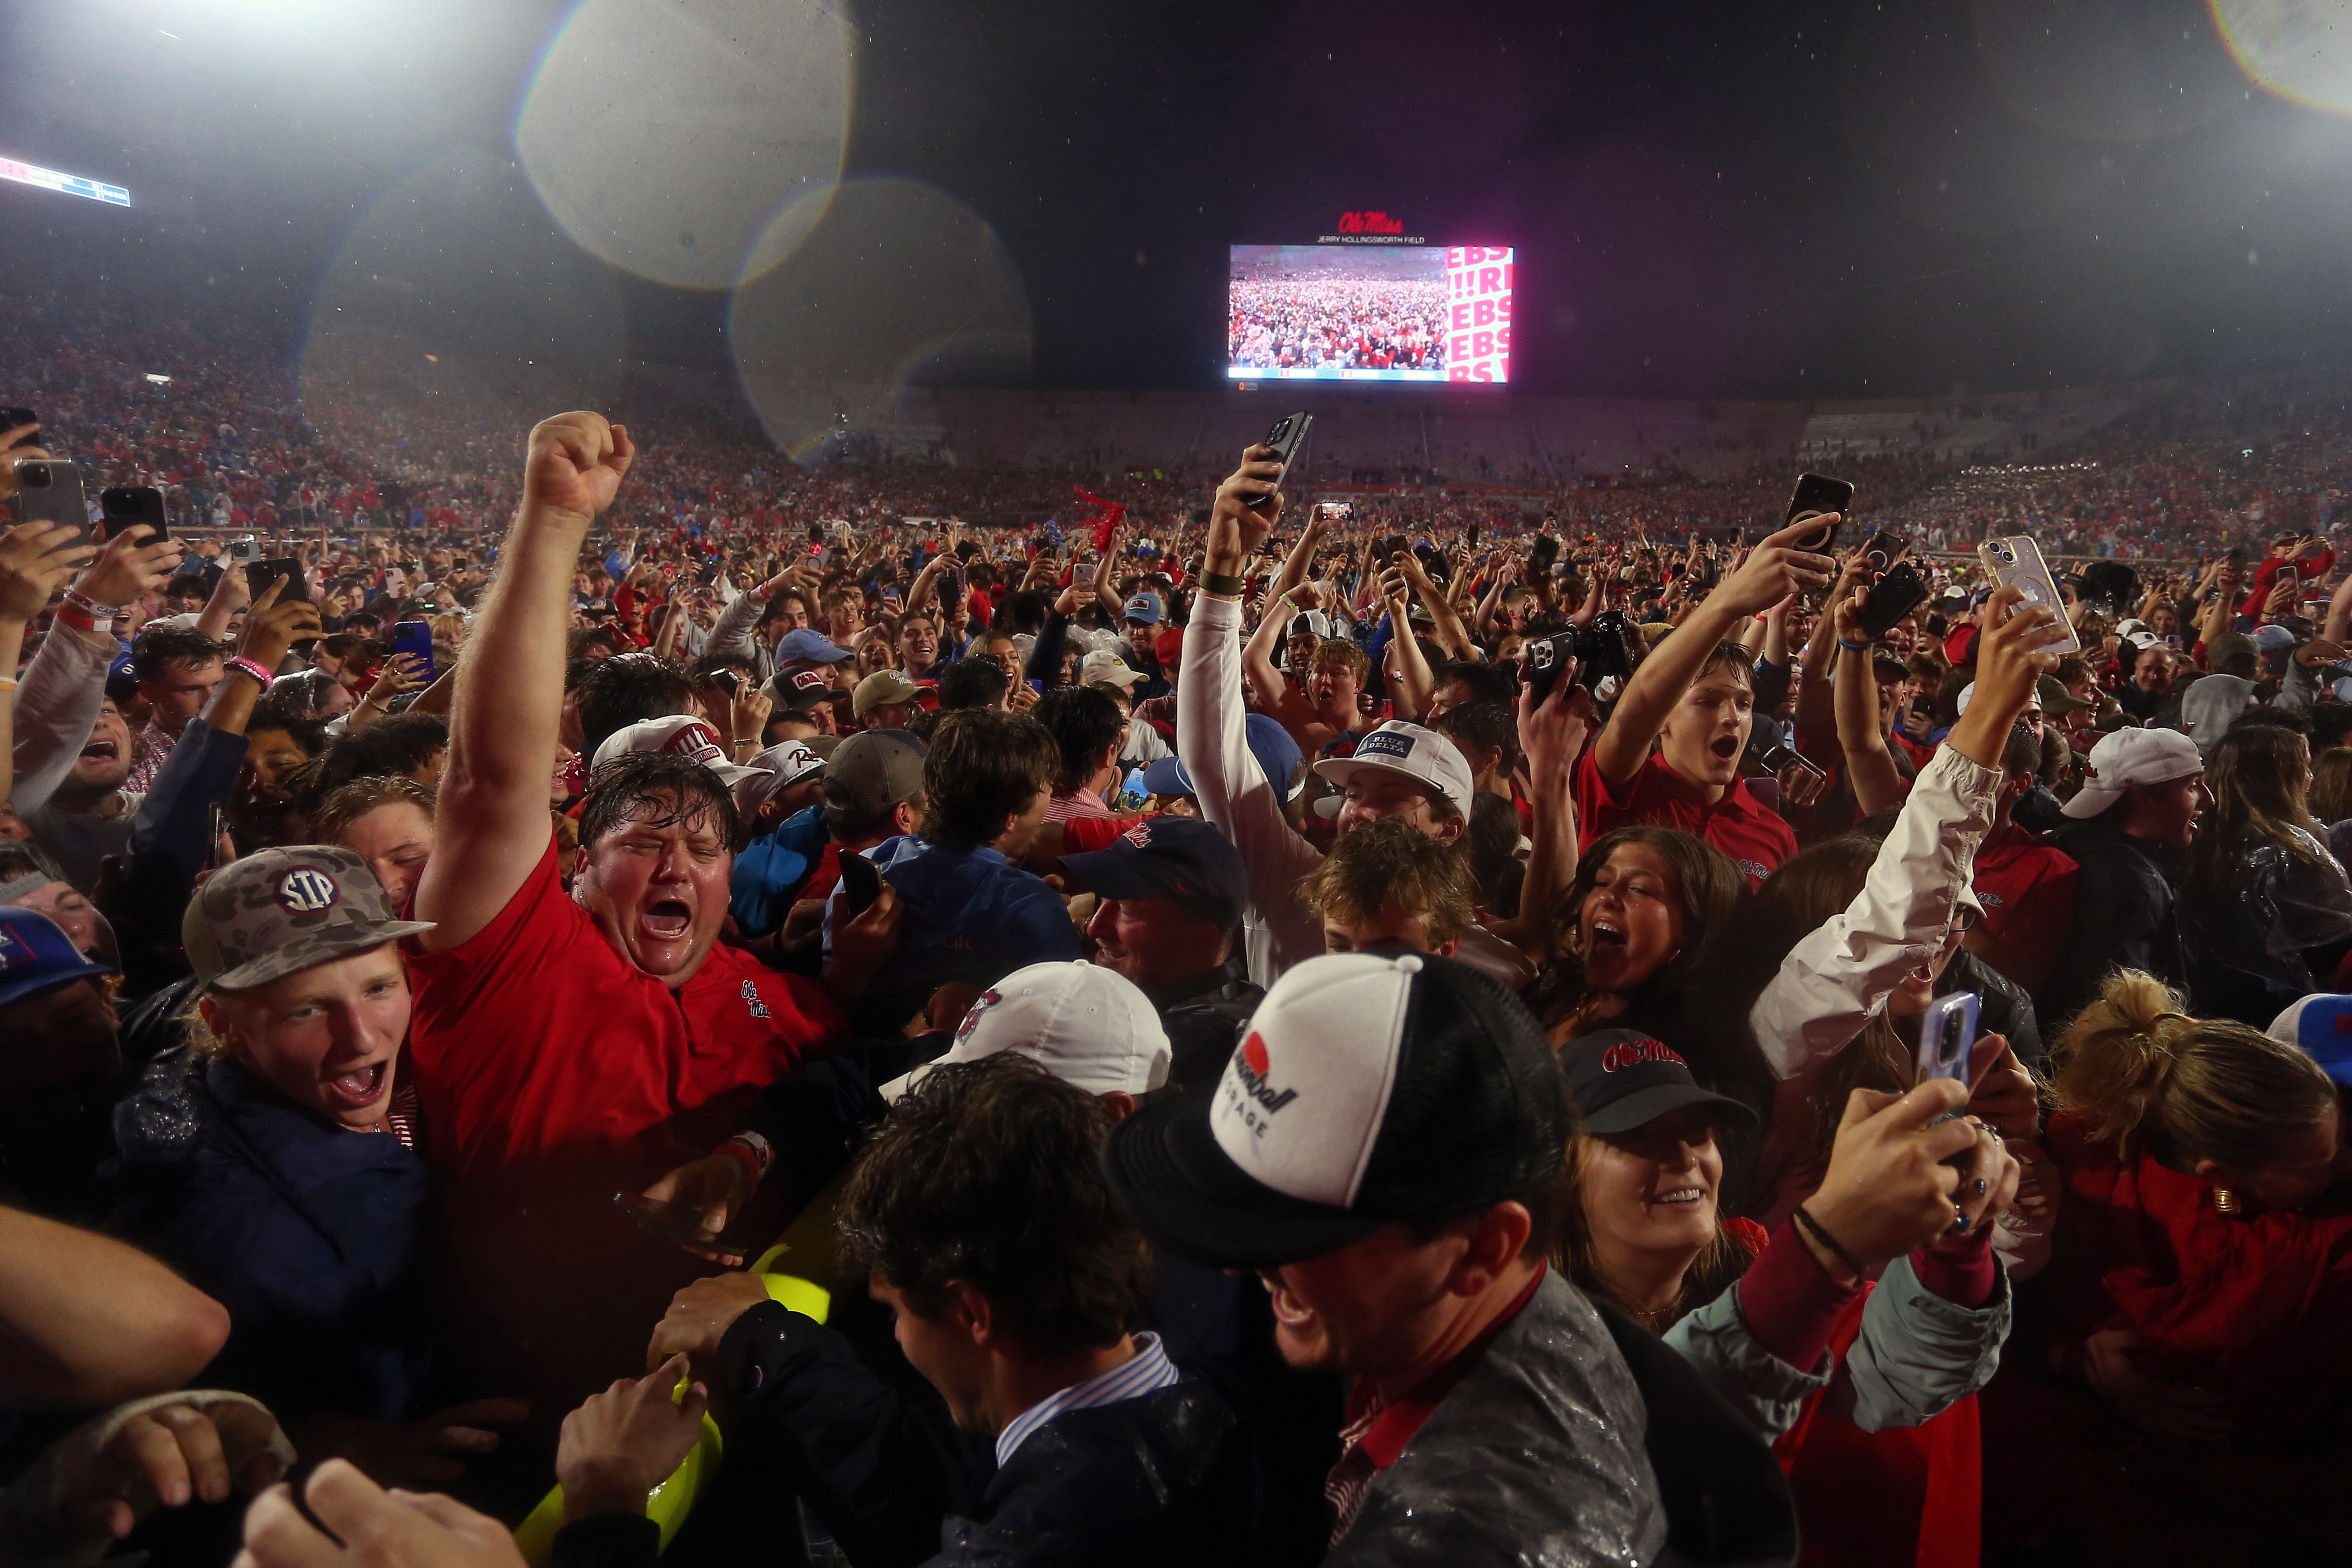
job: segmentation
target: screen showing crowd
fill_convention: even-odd
[[[1502,382],[1508,381],[1514,253],[1509,247],[1301,245],[1231,247],[1227,372],[1231,379]]]

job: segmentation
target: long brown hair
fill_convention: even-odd
[[[2224,735],[2209,754],[2204,777],[2215,805],[2190,848],[2187,886],[2212,897],[2225,893],[2244,854],[2243,835],[2249,831],[2281,847],[2296,858],[2315,860],[2322,851],[2318,838],[2326,831],[2306,808],[2310,770],[2307,742],[2299,731],[2275,723],[2240,723]]]
[[[1654,1332],[1662,1333],[1682,1317],[1710,1301],[1745,1273],[1757,1254],[1718,1219],[1716,1236],[1684,1273],[1681,1288],[1668,1310],[1656,1322],[1601,1271],[1596,1259],[1592,1231],[1582,1203],[1581,1184],[1597,1135],[1580,1131],[1570,1141],[1567,1158],[1569,1201],[1565,1205],[1551,1261],[1587,1294],[1601,1299]]]

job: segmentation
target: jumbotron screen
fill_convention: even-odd
[[[1231,379],[1504,383],[1508,380],[1514,258],[1513,247],[1346,245],[1232,246],[1230,255],[1228,374]]]

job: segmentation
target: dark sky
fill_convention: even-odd
[[[1667,395],[1885,396],[2332,363],[2347,347],[2352,223],[2352,121],[2288,103],[2249,83],[2200,0],[1980,0],[1958,3],[1427,5],[1380,0],[1125,5],[1074,0],[864,0],[847,172],[922,181],[993,226],[1029,298],[1037,382],[1064,388],[1219,385],[1226,244],[1314,237],[1346,208],[1395,211],[1429,237],[1518,246],[1517,384],[1538,391]],[[133,214],[0,185],[0,257],[22,283],[226,289],[292,353],[337,247],[402,178],[438,157],[508,158],[515,96],[561,7],[461,0],[261,5],[254,0],[24,0],[0,24],[0,153],[119,181],[154,197]],[[631,351],[649,358],[725,363],[726,296],[614,278]]]

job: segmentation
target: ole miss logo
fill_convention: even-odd
[[[1666,1063],[1687,1068],[1685,1059],[1669,1047],[1654,1039],[1643,1038],[1613,1044],[1605,1050],[1601,1061],[1603,1072],[1609,1072],[1649,1063]]]

